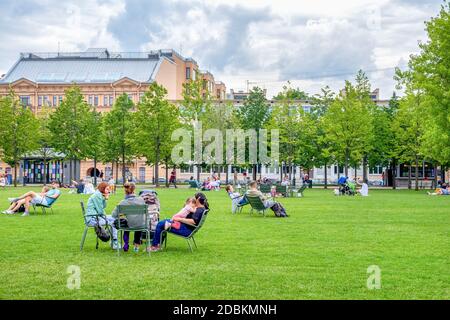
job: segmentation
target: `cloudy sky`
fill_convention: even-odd
[[[216,0],[212,1],[190,0],[84,0],[70,1],[48,0],[1,0],[0,5],[0,74],[5,74],[17,59],[20,52],[36,52],[57,51],[59,46],[61,51],[78,51],[93,47],[105,47],[113,51],[140,51],[156,49],[173,48],[187,57],[193,57],[203,70],[210,70],[217,80],[225,81],[228,89],[245,90],[247,79],[251,86],[257,85],[267,89],[270,96],[276,93],[290,80],[291,85],[311,93],[317,93],[323,85],[328,85],[335,90],[342,87],[345,79],[353,79],[357,70],[361,68],[366,71],[374,88],[380,88],[382,98],[389,98],[394,90],[393,68],[397,66],[404,67],[410,54],[418,52],[418,40],[425,41],[424,21],[437,14],[442,2],[438,0],[314,0],[279,0],[275,1],[255,0]]]

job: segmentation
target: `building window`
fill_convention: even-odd
[[[139,96],[139,101],[142,102],[144,98],[145,93],[140,93]]]
[[[383,167],[381,166],[374,166],[376,167],[371,167],[369,170],[369,174],[382,174],[383,170]]]
[[[38,96],[38,106],[41,107],[42,106],[43,98],[42,96]]]
[[[88,103],[89,105],[93,105],[93,96],[90,95],[88,98]]]
[[[57,106],[58,96],[53,96],[53,106]]]
[[[145,167],[140,167],[139,170],[139,182],[141,183],[145,183],[146,169]]]
[[[311,109],[311,106],[303,106],[303,109],[305,113],[310,113]]]
[[[99,102],[99,97],[98,96],[94,96],[94,106],[98,106]]]
[[[105,95],[104,97],[103,95],[103,106],[108,106],[109,104],[109,97]]]
[[[190,69],[191,71],[190,67],[186,67],[186,79],[190,79],[191,77],[190,76],[190,71],[191,73]]]
[[[109,106],[112,106],[114,101],[114,100],[113,96],[109,96]]]
[[[31,105],[30,100],[30,96],[21,96],[19,97],[21,105],[24,107],[26,107]]]
[[[203,80],[202,88],[205,90],[207,89],[207,80]]]
[[[43,104],[44,106],[48,106],[50,105],[49,96],[43,96]]]
[[[59,96],[59,106],[61,104],[63,100],[63,96]]]
[[[180,169],[181,173],[185,173],[192,174],[194,173],[194,166],[192,165],[182,165]]]

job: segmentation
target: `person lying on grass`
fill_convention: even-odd
[[[196,206],[196,199],[192,197],[191,197],[186,200],[185,205],[178,213],[173,216],[171,220],[166,220],[165,228],[164,229],[166,230],[170,228],[180,229],[180,222],[175,219],[178,218],[186,218],[189,213],[191,213],[195,212]]]
[[[29,209],[30,205],[40,205],[49,206],[59,197],[61,193],[58,189],[58,181],[52,181],[51,188],[45,187],[42,189],[41,193],[30,191],[17,198],[8,198],[11,204],[11,206],[6,210],[2,213],[9,214],[15,214],[23,204],[25,208],[25,211],[22,216],[29,216]]]
[[[449,195],[449,191],[448,187],[446,183],[441,183],[440,186],[440,188],[437,188],[434,193],[427,192],[427,194],[432,196],[441,195]]]
[[[196,206],[195,212],[189,214],[184,218],[175,218],[174,220],[180,222],[180,229],[171,228],[167,231],[172,233],[184,236],[189,236],[201,220],[205,211],[209,209],[208,202],[206,196],[202,193],[196,193],[195,196],[196,202],[195,206]],[[146,249],[152,252],[159,251],[161,242],[161,236],[165,226],[167,220],[161,220],[157,225],[154,236],[152,240],[152,245]]]

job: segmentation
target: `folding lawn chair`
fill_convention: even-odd
[[[81,241],[80,246],[80,251],[82,251],[86,237],[89,228],[94,229],[95,229],[95,225],[89,225],[90,218],[94,216],[87,215],[89,216],[86,216],[84,202],[80,201],[81,208],[83,219],[83,220],[85,227],[83,232]],[[102,215],[96,215],[97,218],[103,218],[106,222],[105,226],[110,235],[112,235],[112,232],[111,227],[108,223],[106,216]],[[97,235],[96,237],[96,249],[98,249],[99,243],[99,239]]]
[[[118,205],[118,215],[119,219],[124,218],[127,220],[128,224],[127,226],[123,226],[119,225],[117,229],[120,233],[120,238],[121,246],[116,249],[119,256],[121,248],[123,248],[123,232],[126,231],[133,231],[131,232],[141,231],[145,233],[146,236],[147,246],[150,242],[150,221],[148,215],[148,205]],[[151,251],[148,251],[149,256]]]
[[[251,213],[252,215],[253,211],[256,211],[263,214],[264,218],[265,216],[265,212],[267,209],[264,205],[264,204],[260,197],[256,196],[252,196],[246,195],[246,197],[251,207],[250,215]]]
[[[167,244],[167,235],[169,234],[183,238],[187,241],[191,254],[193,251],[193,247],[192,249],[191,240],[197,250],[197,246],[195,241],[194,236],[202,227],[206,219],[209,210],[206,210],[203,215],[198,225],[196,225],[186,224],[196,228],[187,236],[185,236],[169,232],[167,232],[171,229],[166,230],[161,233],[161,241],[160,243],[164,242],[164,249],[166,248]]]

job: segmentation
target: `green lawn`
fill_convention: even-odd
[[[203,228],[196,238],[199,249],[190,254],[185,240],[170,236],[167,251],[154,253],[149,257],[144,253],[125,252],[119,257],[103,242],[96,251],[94,231],[90,230],[83,252],[78,251],[83,227],[79,201],[88,197],[70,194],[65,191],[54,207],[54,214],[34,215],[27,217],[0,215],[0,299],[450,299],[450,197],[427,197],[425,192],[380,190],[372,190],[369,198],[353,197],[335,197],[330,190],[313,189],[305,191],[305,198],[281,199],[291,217],[284,219],[275,217],[271,214],[265,218],[256,214],[251,217],[247,206],[240,215],[230,214],[230,201],[224,191],[207,193],[212,210]],[[192,191],[187,189],[160,189],[160,197],[163,217],[168,217],[179,210]],[[67,269],[71,264],[81,267],[81,288],[73,291],[67,288]],[[381,290],[368,290],[366,284],[368,276],[367,269],[370,265],[377,265],[381,270]],[[0,190],[0,208],[7,208],[7,197],[23,192],[23,188]],[[121,193],[109,199],[107,211],[111,211],[121,198]]]

